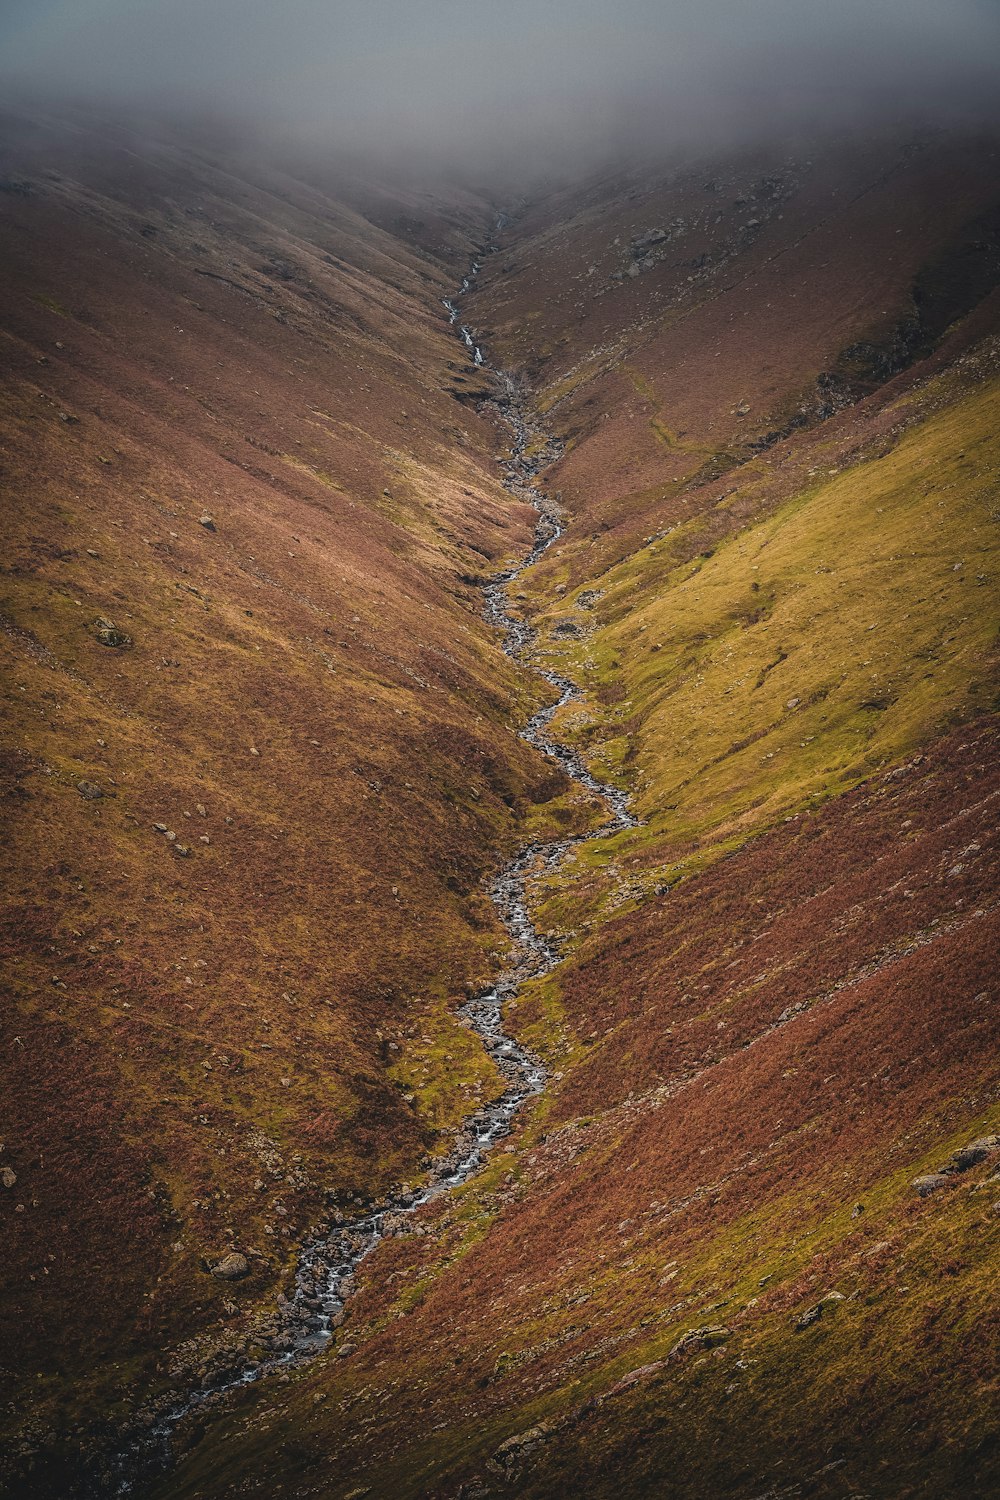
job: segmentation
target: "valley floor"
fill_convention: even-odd
[[[490,881],[521,848],[539,848],[526,888],[534,926],[561,956],[506,991],[505,1024],[548,1071],[547,1087],[477,1173],[407,1214],[357,1268],[327,1351],[205,1406],[175,1430],[168,1468],[144,1473],[137,1492],[154,1497],[733,1497],[971,1497],[1000,1490],[994,1271],[1000,1233],[1000,1097],[997,1061],[997,476],[1000,472],[1000,159],[991,140],[882,140],[605,177],[522,206],[490,245],[492,203],[308,180],[115,130],[4,122],[4,428],[12,543],[5,566],[7,963],[13,979],[3,1109],[6,1315],[19,1340],[2,1361],[10,1495],[107,1493],[108,1455],[164,1402],[276,1347],[273,1310],[306,1229],[409,1195],[505,1084],[459,1010],[518,956],[489,898]],[[482,615],[482,584],[531,548],[531,494],[502,485],[504,387],[467,359],[444,310],[472,253],[482,266],[460,309],[489,363],[514,373],[539,417],[523,449],[560,536],[506,587],[536,666],[579,685],[547,730],[638,814],[597,839],[598,801],[519,733],[548,691]]]

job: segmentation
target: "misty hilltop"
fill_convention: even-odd
[[[0,19],[0,76],[31,98],[59,99],[236,129],[243,139],[286,140],[320,153],[354,153],[426,176],[443,170],[520,183],[550,171],[579,173],[616,159],[715,150],[820,130],[863,131],[890,125],[964,124],[996,116],[1000,83],[1000,16],[989,0],[842,0],[837,6],[765,0],[751,6],[725,0],[512,0],[500,7],[463,0],[345,0],[332,4],[295,0],[273,9],[238,0],[165,0],[143,7],[115,0],[54,0],[46,6],[11,0]]]

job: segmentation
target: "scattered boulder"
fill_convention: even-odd
[[[662,228],[654,228],[635,238],[629,244],[630,253],[637,258],[642,258],[649,249],[670,239],[670,231]]]
[[[723,1343],[731,1337],[731,1329],[724,1326],[709,1326],[690,1331],[682,1336],[667,1354],[667,1361],[673,1363],[678,1362],[695,1352],[715,1347]]]
[[[211,1267],[211,1274],[216,1278],[228,1281],[240,1280],[248,1274],[250,1269],[249,1262],[242,1253],[233,1251],[228,1254]]]
[[[991,1135],[977,1138],[954,1153],[948,1163],[938,1171],[921,1176],[913,1180],[912,1187],[923,1198],[954,1182],[957,1175],[967,1172],[1000,1151],[1000,1136]]]
[[[97,784],[89,780],[83,779],[76,784],[76,788],[81,797],[88,801],[99,800],[105,796],[103,789]]]
[[[952,1160],[955,1169],[961,1173],[969,1170],[1000,1150],[1000,1137],[993,1135],[976,1139],[955,1153]]]
[[[634,1369],[617,1381],[606,1393],[606,1397],[610,1398],[622,1393],[637,1384],[651,1378],[663,1370],[666,1362],[661,1360]]]
[[[925,1175],[913,1180],[912,1187],[921,1197],[926,1197],[947,1186],[953,1181],[952,1175],[944,1172],[938,1172]]]
[[[7,1189],[11,1189],[16,1184],[17,1178],[16,1173],[9,1167],[0,1168],[0,1184]]]
[[[800,1331],[809,1327],[818,1321],[828,1312],[834,1309],[841,1302],[845,1300],[844,1294],[835,1291],[830,1293],[800,1315],[795,1324],[796,1329]]]
[[[527,1457],[541,1447],[553,1430],[551,1423],[542,1422],[508,1439],[499,1446],[488,1461],[488,1467],[503,1473],[509,1473],[518,1469]]]
[[[206,513],[199,518],[199,524],[205,529],[214,533],[217,529],[213,518],[210,514]]]
[[[131,648],[134,643],[132,638],[124,631],[119,628],[111,621],[100,616],[95,622],[94,627],[95,637],[100,644],[112,649],[123,650]]]

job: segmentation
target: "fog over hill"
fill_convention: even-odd
[[[592,165],[614,155],[711,148],[820,128],[859,129],[899,121],[966,123],[996,110],[1000,81],[1000,14],[991,0],[804,0],[620,0],[509,0],[498,6],[475,0],[292,0],[275,7],[246,0],[164,0],[139,5],[121,0],[9,0],[0,19],[1,68],[13,86],[83,101],[236,122],[244,129],[378,155],[391,163],[525,176]]]

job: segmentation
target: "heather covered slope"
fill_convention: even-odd
[[[633,788],[645,829],[622,844],[617,897],[650,890],[780,819],[898,761],[951,723],[995,705],[997,567],[995,525],[1000,298],[1000,166],[993,143],[944,140],[913,146],[892,142],[780,159],[701,165],[655,186],[613,182],[540,231],[530,219],[510,255],[494,257],[481,301],[482,321],[506,359],[519,359],[530,287],[564,278],[562,291],[539,302],[539,346],[528,368],[568,453],[546,476],[571,520],[565,536],[526,582],[521,602],[544,634],[546,652],[588,686],[586,705],[567,708],[559,728]],[[578,926],[582,890],[575,882],[571,901]]]
[[[568,1027],[548,1108],[475,1187],[425,1219],[422,1236],[393,1241],[370,1267],[342,1337],[351,1357],[318,1364],[291,1386],[270,1388],[223,1417],[163,1495],[304,1494],[442,1495],[715,1494],[965,1495],[995,1488],[995,1311],[990,1292],[1000,1224],[995,1154],[952,1174],[926,1199],[910,1185],[1000,1126],[996,1095],[996,732],[970,727],[919,761],[777,831],[661,901],[609,924],[600,957],[572,962],[560,988]]]
[[[515,217],[462,311],[498,362],[522,371],[567,452],[543,477],[568,519],[564,537],[521,582],[543,659],[583,685],[556,728],[632,793],[640,827],[581,848],[537,889],[539,925],[561,934],[566,963],[519,995],[509,1022],[550,1064],[547,1093],[478,1179],[419,1211],[364,1264],[333,1350],[285,1380],[266,1380],[178,1431],[179,1465],[153,1488],[166,1496],[478,1497],[588,1495],[965,1497],[998,1489],[994,1280],[1000,1223],[996,1005],[996,520],[1000,159],[994,143],[941,138],[726,160],[566,189]],[[529,830],[567,825],[568,789],[513,737],[535,692],[489,639],[472,581],[527,544],[529,516],[496,485],[495,441],[438,307],[489,216],[485,202],[336,187],[158,148],[80,137],[72,153],[16,136],[4,172],[11,558],[7,582],[12,872],[24,892],[7,932],[17,1002],[4,1154],[18,1178],[1,1205],[18,1233],[12,1315],[25,1333],[17,1374],[43,1375],[16,1450],[25,1484],[63,1494],[81,1469],[76,1419],[125,1414],[108,1396],[154,1393],[273,1295],[296,1234],[334,1188],[342,1204],[406,1177],[495,1078],[450,1009],[501,942],[483,880]],[[231,1244],[251,1255],[249,1279],[220,1285],[202,1265]]]
[[[998,1488],[994,1277],[1000,1223],[996,1001],[996,495],[998,159],[994,142],[940,139],[706,164],[689,173],[597,183],[530,207],[506,232],[465,311],[496,359],[523,371],[568,452],[544,477],[568,517],[565,535],[523,582],[522,607],[541,629],[542,658],[585,685],[557,727],[633,793],[643,826],[582,850],[544,884],[540,923],[564,935],[567,963],[518,999],[513,1023],[552,1065],[548,1094],[507,1154],[365,1265],[336,1359],[321,1362],[287,1386],[258,1391],[218,1419],[159,1493],[169,1495],[478,1496],[965,1496]]]
[[[123,1388],[149,1396],[192,1334],[224,1337],[255,1304],[270,1305],[297,1236],[335,1196],[368,1195],[408,1176],[496,1079],[477,1041],[451,1014],[457,997],[489,973],[501,934],[483,883],[538,806],[555,808],[566,783],[512,732],[531,702],[484,626],[474,576],[527,545],[530,517],[498,485],[494,428],[450,394],[466,377],[439,298],[455,285],[486,207],[474,200],[436,206],[421,249],[366,219],[353,184],[321,191],[284,172],[85,120],[70,126],[4,120],[0,179],[3,333],[4,966],[8,987],[2,1099],[5,1240],[3,1398],[17,1407],[8,1458],[50,1448],[55,1428],[79,1460],[70,1425],[82,1414],[114,1424]],[[205,1271],[231,1248],[249,1256],[250,1276],[227,1285]]]

